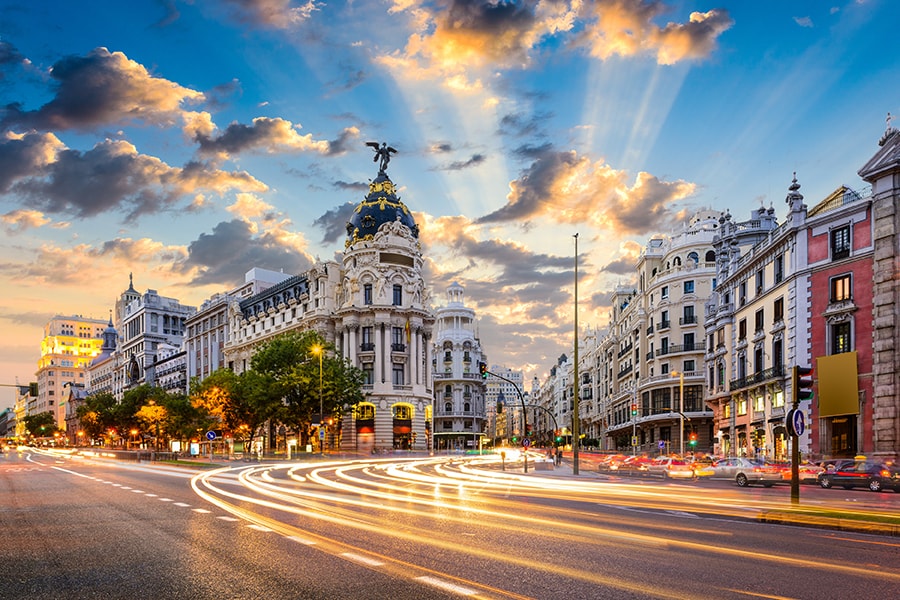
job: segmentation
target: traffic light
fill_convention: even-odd
[[[638,412],[637,405],[633,403],[632,405],[631,403],[631,415],[633,416],[637,416]]]
[[[793,398],[795,402],[799,402],[813,399],[813,381],[811,376],[812,372],[812,367],[794,366],[792,374]]]
[[[689,445],[693,447],[697,446],[697,437],[698,439],[697,433],[693,432],[691,432],[689,438]]]
[[[513,436],[512,438],[512,442],[515,443],[518,441],[518,437],[517,436]]]
[[[486,379],[488,375],[486,363],[482,362],[479,362],[478,365],[479,369],[479,373],[480,373],[483,379]]]

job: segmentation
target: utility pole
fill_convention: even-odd
[[[579,407],[580,383],[578,377],[578,367],[579,357],[578,353],[579,345],[578,314],[578,232],[574,236],[575,247],[574,260],[574,273],[575,277],[574,284],[574,368],[572,424],[573,468],[573,475],[579,475],[579,446],[580,436]]]

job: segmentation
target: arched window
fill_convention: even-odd
[[[715,262],[715,252],[712,250],[710,250],[706,252],[705,258],[705,262]]]
[[[675,267],[681,266],[682,262],[680,257],[676,257],[673,259],[673,263]]]
[[[470,403],[466,402],[465,404],[464,402],[464,411],[466,412],[470,412]]]
[[[687,258],[689,262],[693,262],[694,264],[695,265],[699,263],[699,256],[697,252],[693,251],[687,255]]]
[[[445,412],[446,413],[451,413],[452,411],[452,402],[447,401],[444,406]]]
[[[445,395],[449,396],[452,395],[452,386],[450,385],[446,385],[445,388]]]

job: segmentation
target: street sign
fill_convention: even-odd
[[[525,448],[527,448],[530,446],[530,442],[531,443],[529,438],[524,438],[522,443]]]
[[[211,430],[206,432],[206,438],[211,441],[215,440],[217,436],[215,431]]]
[[[635,447],[638,446],[638,437],[636,436],[632,436],[632,438],[631,445]]]
[[[659,440],[658,443],[658,448],[661,450],[665,449],[665,441],[663,440]]]
[[[324,440],[325,438],[325,434],[326,432],[324,427],[320,427],[319,430],[319,436],[320,440]]]
[[[787,421],[788,419],[788,427],[790,432],[798,436],[802,436],[805,430],[805,412],[801,409],[792,409],[788,414]]]

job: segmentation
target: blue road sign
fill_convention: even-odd
[[[217,436],[215,431],[209,430],[211,431],[206,432],[206,438],[211,441],[216,439]]]

